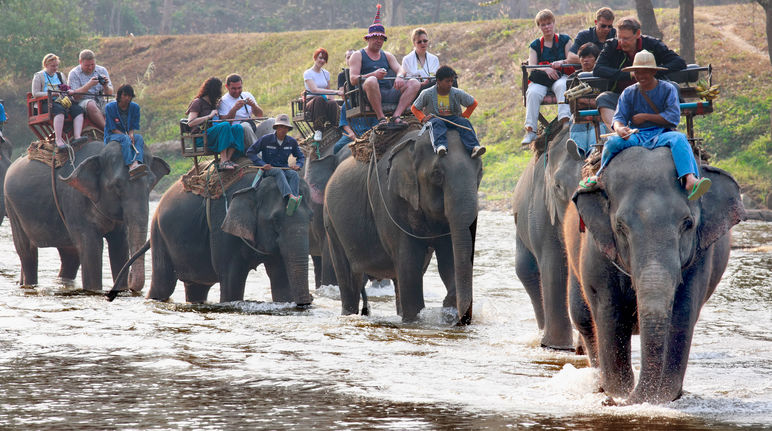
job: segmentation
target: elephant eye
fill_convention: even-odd
[[[690,217],[686,217],[682,222],[682,231],[686,231],[692,229],[694,226],[694,222],[692,218]]]
[[[434,169],[431,174],[431,182],[437,185],[442,184],[443,180],[444,180],[444,176],[441,170],[437,169]]]

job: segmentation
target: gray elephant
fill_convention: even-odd
[[[448,131],[448,154],[443,157],[435,155],[427,133],[419,137],[417,131],[408,133],[374,165],[360,162],[352,158],[343,161],[331,177],[325,193],[324,218],[333,263],[340,288],[343,314],[356,314],[365,273],[381,279],[391,278],[395,283],[397,309],[404,321],[413,321],[424,306],[422,277],[427,261],[435,251],[440,275],[448,291],[443,306],[456,306],[460,323],[470,323],[472,316],[473,259],[478,210],[477,192],[483,171],[479,158],[471,159],[455,131]]]
[[[315,279],[317,288],[323,285],[338,285],[329,253],[326,232],[324,228],[323,215],[324,195],[327,184],[334,171],[343,161],[352,155],[347,145],[336,154],[329,154],[319,159],[310,160],[306,165],[306,171],[305,178],[311,191],[309,204],[314,214],[310,225],[309,249],[314,265]]]
[[[568,127],[564,127],[548,144],[546,152],[534,155],[517,184],[514,193],[513,203],[516,228],[516,273],[531,299],[539,328],[543,329],[542,346],[562,350],[573,350],[573,333],[569,313],[566,287],[568,270],[562,228],[564,214],[570,203],[573,191],[580,180],[581,163],[568,156],[565,143],[569,136]]]
[[[106,145],[100,141],[92,141],[83,145],[75,155],[74,167],[69,163],[55,170],[41,162],[24,157],[17,159],[8,170],[4,187],[6,208],[11,225],[15,247],[21,261],[22,272],[20,281],[22,285],[37,285],[38,247],[57,247],[61,260],[59,278],[74,279],[81,264],[83,289],[89,291],[101,291],[103,238],[107,240],[111,268],[114,279],[128,258],[130,250],[138,250],[146,242],[148,219],[148,195],[161,177],[169,173],[169,165],[146,150],[145,163],[149,168],[145,175],[131,179],[122,157],[120,144],[112,141]],[[144,284],[144,260],[139,260],[132,266],[127,286],[133,291],[141,291]],[[55,182],[55,193],[51,188]]]
[[[262,262],[270,279],[273,300],[277,302],[295,302],[300,308],[308,305],[313,301],[308,289],[308,229],[312,213],[305,198],[292,216],[286,216],[286,200],[280,192],[273,177],[265,177],[253,188],[254,172],[249,172],[227,189],[223,197],[206,202],[204,197],[185,191],[181,182],[177,182],[162,196],[152,221],[150,241],[153,268],[151,286],[147,295],[148,299],[167,300],[173,292],[178,279],[185,283],[186,301],[197,303],[206,301],[209,290],[214,283],[220,283],[220,302],[243,300],[246,279],[249,272]],[[305,182],[301,180],[300,195],[309,196],[310,192]]]
[[[571,314],[587,346],[591,364],[599,367],[601,388],[611,396],[627,397],[627,403],[656,403],[673,401],[681,395],[694,328],[701,308],[714,291],[727,265],[730,249],[730,228],[745,218],[737,183],[727,172],[708,166],[701,166],[701,175],[712,180],[711,190],[697,201],[688,201],[686,192],[678,180],[669,149],[632,147],[617,155],[605,169],[598,188],[591,190],[578,190],[574,196],[575,208],[566,213],[565,233],[572,275],[571,289],[581,291],[572,293]],[[642,365],[639,381],[635,387],[630,355],[631,334],[640,331]],[[580,218],[586,226],[585,234],[579,234]]]
[[[0,142],[0,223],[1,225],[6,215],[3,185],[7,171],[11,164],[12,150],[12,145],[7,137]]]

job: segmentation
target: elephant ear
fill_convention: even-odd
[[[100,187],[99,185],[102,168],[102,164],[100,155],[95,155],[86,159],[76,167],[76,168],[68,177],[64,178],[60,176],[59,179],[77,190],[89,198],[92,202],[97,203],[100,199]]]
[[[393,155],[391,157],[396,157],[399,150],[400,160],[395,161],[389,170],[388,187],[390,191],[395,192],[403,199],[409,203],[414,210],[419,210],[420,200],[417,174],[414,163],[415,153],[415,140],[410,140],[399,145],[399,149],[395,148]]]
[[[313,160],[307,163],[306,172],[306,180],[311,190],[311,198],[317,205],[323,205],[323,199],[326,186],[337,166],[337,159],[335,155],[329,155],[319,159]]]
[[[153,156],[148,166],[153,173],[155,177],[154,182],[150,186],[149,190],[152,190],[162,177],[169,174],[171,170],[169,164],[162,159],[158,157]]]
[[[731,174],[718,168],[710,166],[702,166],[702,176],[711,179],[712,185],[708,192],[700,198],[701,218],[698,228],[698,244],[700,249],[706,249],[730,230],[736,224],[748,218],[741,200],[739,186]]]
[[[592,190],[579,189],[574,194],[572,199],[576,206],[580,217],[592,235],[599,249],[611,260],[615,260],[617,255],[617,250],[611,225],[609,210],[609,203],[607,195],[604,189],[600,185]]]
[[[257,189],[250,187],[235,192],[233,196],[221,228],[226,233],[254,242],[254,233],[257,222],[258,206]]]

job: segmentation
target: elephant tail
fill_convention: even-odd
[[[135,260],[146,253],[150,248],[150,240],[147,240],[143,246],[136,252],[132,255],[123,267],[122,267],[115,280],[112,288],[109,292],[105,294],[107,301],[112,302],[122,290],[118,288],[122,281],[126,276],[131,265]]]

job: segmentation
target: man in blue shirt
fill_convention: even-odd
[[[3,136],[3,129],[4,125],[7,120],[7,118],[4,107],[2,101],[0,101],[0,142],[5,142],[5,140]]]
[[[626,148],[634,146],[642,146],[649,149],[666,146],[671,150],[678,178],[683,180],[689,200],[696,200],[708,191],[711,185],[710,178],[699,178],[699,169],[691,147],[685,135],[674,130],[680,121],[680,107],[678,97],[678,91],[673,84],[655,79],[656,72],[667,68],[658,67],[654,55],[644,49],[636,54],[632,66],[623,68],[622,72],[632,72],[637,83],[626,88],[621,94],[613,120],[613,129],[617,135],[611,138],[604,146],[601,159],[601,167],[597,174],[579,183],[582,188],[590,188],[597,184],[598,177],[614,156]]]
[[[305,161],[305,157],[296,140],[287,134],[293,127],[287,114],[281,114],[276,117],[273,127],[275,132],[262,137],[248,148],[246,155],[255,165],[261,167],[265,176],[273,176],[282,195],[288,199],[286,212],[288,216],[292,216],[303,198],[299,194],[299,176],[297,172],[301,169]],[[295,165],[289,167],[288,160],[290,153],[296,158]]]
[[[119,87],[115,101],[108,103],[105,108],[105,117],[104,140],[105,144],[114,141],[118,142],[121,146],[125,165],[129,167],[129,174],[132,179],[145,172],[147,168],[144,164],[144,143],[142,135],[134,132],[140,130],[140,106],[132,101],[135,95],[133,89],[130,85],[126,84]]]
[[[334,144],[333,153],[337,154],[344,146],[360,137],[366,132],[379,123],[376,117],[361,117],[349,120],[347,119],[346,112],[346,105],[344,102],[340,112],[339,124],[342,134],[341,138]]]

